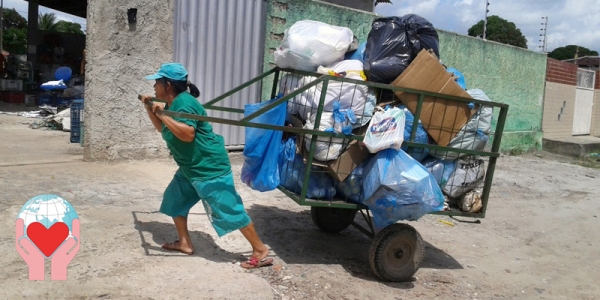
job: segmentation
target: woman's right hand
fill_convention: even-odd
[[[143,104],[147,104],[148,102],[149,101],[153,98],[152,97],[151,95],[142,95],[141,99],[140,100]]]

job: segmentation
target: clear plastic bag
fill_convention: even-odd
[[[346,27],[333,26],[322,22],[310,20],[303,20],[295,23],[289,28],[285,30],[284,37],[280,46],[274,53],[275,63],[279,68],[289,68],[308,71],[314,71],[320,66],[327,66],[343,60],[346,53],[353,40],[353,34],[352,30]]]

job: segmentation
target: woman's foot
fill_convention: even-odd
[[[186,243],[181,243],[180,241],[176,241],[172,243],[166,243],[162,245],[162,248],[168,250],[175,251],[179,251],[186,254],[190,255],[194,255],[194,251],[192,247]]]
[[[263,248],[259,250],[254,250],[251,257],[250,258],[247,262],[244,262],[240,265],[244,268],[249,269],[257,268],[265,266],[270,265],[274,262],[272,258],[267,258],[269,251],[267,247],[263,246]]]

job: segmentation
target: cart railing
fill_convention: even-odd
[[[485,217],[497,159],[500,155],[500,145],[509,105],[490,101],[485,101],[405,88],[373,82],[359,80],[342,77],[288,69],[283,69],[276,67],[261,75],[204,104],[205,109],[216,111],[237,113],[243,115],[238,119],[229,119],[167,111],[163,112],[170,116],[238,126],[277,130],[300,136],[310,135],[310,148],[305,158],[306,170],[303,176],[303,183],[301,191],[290,191],[280,186],[279,189],[299,204],[305,206],[328,207],[354,209],[366,209],[364,205],[344,199],[310,199],[306,198],[309,179],[314,172],[310,169],[314,161],[315,149],[318,138],[342,139],[347,142],[354,141],[363,141],[364,135],[359,134],[347,135],[319,130],[322,119],[328,88],[331,83],[339,83],[365,87],[378,91],[380,96],[385,92],[393,94],[398,91],[419,96],[416,109],[413,113],[415,119],[409,139],[402,144],[410,149],[428,149],[428,151],[443,151],[472,156],[485,157],[487,161],[487,165],[481,198],[482,208],[476,214],[457,210],[440,211],[433,214],[481,218]],[[495,124],[490,134],[491,148],[489,143],[485,151],[479,151],[447,147],[433,144],[414,142],[418,126],[414,126],[421,119],[422,109],[425,97],[429,97],[462,103],[470,103],[476,106],[482,106],[493,107]],[[305,128],[264,124],[252,121],[257,117],[285,102],[289,101],[317,87],[321,90],[318,106],[310,108],[316,111],[314,125],[312,129]],[[248,116],[244,116],[244,109],[218,106],[220,102],[253,85],[258,84],[264,89],[270,83],[271,95],[272,100],[280,93],[279,86],[283,76],[289,74],[296,76],[307,76],[315,79],[283,96]],[[392,104],[402,104],[399,99],[392,96]]]

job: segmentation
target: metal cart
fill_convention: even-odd
[[[374,228],[372,216],[367,206],[337,195],[332,199],[307,198],[309,179],[327,175],[326,171],[311,167],[317,163],[315,156],[317,140],[330,139],[331,143],[342,140],[345,146],[354,141],[360,142],[365,137],[361,128],[356,128],[353,135],[346,135],[319,130],[324,111],[327,94],[335,88],[360,90],[375,94],[378,104],[398,105],[402,103],[395,93],[400,92],[413,95],[417,102],[413,110],[414,120],[420,120],[424,104],[429,105],[455,103],[477,107],[481,105],[494,108],[494,116],[488,141],[484,151],[478,151],[444,147],[431,143],[419,143],[414,140],[419,126],[412,126],[410,138],[402,143],[412,154],[421,151],[447,151],[459,155],[465,155],[464,160],[475,159],[485,161],[485,175],[478,187],[481,191],[481,209],[474,213],[462,211],[455,207],[451,207],[447,210],[434,212],[432,214],[478,218],[485,218],[495,166],[499,153],[502,134],[508,110],[508,105],[500,103],[477,100],[402,88],[361,80],[351,79],[335,74],[326,75],[289,69],[281,69],[277,67],[204,104],[207,110],[238,113],[242,116],[238,119],[229,119],[170,112],[164,112],[171,116],[232,125],[283,131],[285,136],[294,135],[303,137],[306,143],[310,142],[303,156],[303,163],[306,167],[301,175],[303,179],[297,190],[290,190],[282,186],[277,187],[284,193],[300,205],[311,207],[312,222],[321,230],[330,233],[337,233],[352,225],[372,239],[369,255],[370,266],[375,275],[385,281],[403,281],[410,280],[420,267],[424,256],[424,244],[421,236],[413,227],[405,223],[396,223],[379,230]],[[254,122],[253,119],[284,102],[293,101],[304,96],[311,96],[316,102],[309,108],[314,126],[310,128],[270,125]],[[278,94],[282,97],[248,116],[244,116],[244,109],[219,106],[219,102],[253,85],[258,85],[264,92],[266,87],[270,87],[270,99],[274,99]],[[363,226],[354,220],[358,211],[362,217]],[[302,86],[290,89],[289,83],[297,83],[300,78]]]

